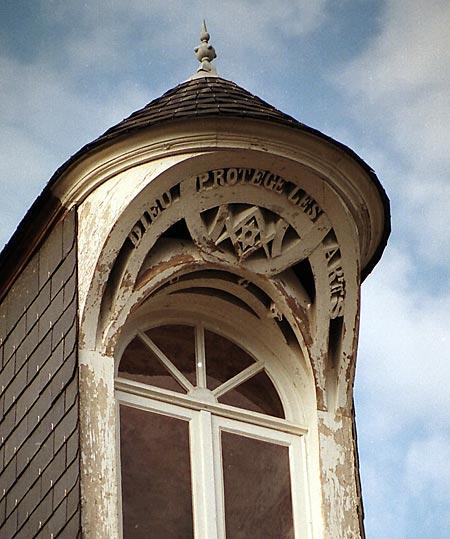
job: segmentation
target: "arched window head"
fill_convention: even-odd
[[[285,416],[280,398],[264,367],[264,362],[253,357],[242,348],[230,340],[202,326],[166,325],[139,332],[126,348],[119,365],[119,377],[188,395],[193,398],[237,407],[281,418]]]
[[[118,362],[116,388],[120,420],[120,447],[123,537],[127,538],[156,537],[172,538],[273,537],[291,539],[302,536],[308,528],[307,482],[304,473],[304,441],[305,427],[288,420],[283,404],[287,397],[278,391],[277,368],[271,364],[276,355],[259,353],[237,324],[234,336],[229,326],[224,330],[216,321],[203,318],[199,321],[165,322],[148,327],[134,327]]]

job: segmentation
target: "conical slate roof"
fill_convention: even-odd
[[[94,142],[99,143],[134,130],[173,120],[192,119],[211,117],[226,117],[247,118],[263,120],[279,123],[290,126],[305,128],[305,126],[292,117],[281,112],[271,105],[231,81],[216,76],[212,77],[203,76],[185,82],[171,89],[107,131]]]

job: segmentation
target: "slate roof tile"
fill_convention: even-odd
[[[96,144],[106,141],[134,130],[152,126],[163,122],[176,120],[190,116],[197,118],[217,116],[234,116],[266,120],[291,126],[304,127],[300,122],[288,115],[281,112],[271,105],[242,88],[233,82],[219,77],[200,77],[183,83],[168,91],[108,130],[95,141]]]

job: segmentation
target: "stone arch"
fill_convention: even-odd
[[[142,286],[135,290],[138,279],[157,239],[178,222],[186,218],[190,239],[200,253],[191,252],[184,262],[188,264],[212,264],[229,266],[243,272],[242,279],[263,281],[280,303],[280,307],[300,341],[303,354],[310,357],[316,381],[318,408],[327,407],[325,392],[329,388],[328,402],[332,393],[336,394],[341,379],[341,401],[345,403],[351,378],[348,371],[353,341],[348,334],[344,335],[343,327],[352,327],[357,308],[352,301],[337,305],[339,294],[346,291],[346,280],[350,291],[357,280],[358,270],[353,256],[339,256],[343,264],[336,267],[334,259],[348,248],[345,238],[354,233],[351,219],[342,204],[335,204],[337,193],[309,167],[295,161],[279,157],[275,160],[256,151],[215,151],[184,158],[175,164],[171,163],[151,177],[147,177],[115,218],[97,261],[94,276],[87,297],[90,307],[84,310],[82,333],[94,347],[106,328],[93,329],[100,320],[126,319],[122,310],[130,293],[136,296],[136,301],[142,301]],[[297,251],[293,248],[281,263],[282,257],[237,260],[233,253],[215,248],[209,251],[201,212],[216,211],[226,210],[230,205],[241,206],[255,218],[261,218],[261,212],[271,213],[282,225],[297,234]],[[314,287],[321,292],[314,297],[314,305],[301,283],[296,282],[289,267],[303,260],[310,265],[314,279]],[[301,196],[305,198],[307,211],[298,204]],[[196,192],[196,187],[207,184],[206,192]],[[318,323],[324,317],[330,317],[330,324]],[[329,269],[330,259],[335,266]],[[149,230],[156,227],[155,235]],[[291,293],[294,284],[295,293]]]

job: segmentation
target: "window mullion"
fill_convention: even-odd
[[[183,374],[151,339],[142,331],[138,330],[137,335],[141,340],[145,346],[146,346],[155,354],[158,359],[162,364],[168,371],[178,382],[181,386],[185,388],[187,392],[191,392],[194,388],[187,378]]]
[[[195,344],[196,366],[196,376],[197,386],[201,388],[207,388],[206,379],[206,358],[205,349],[204,328],[202,324],[196,326],[195,331]]]
[[[195,539],[218,539],[217,520],[217,503],[215,493],[215,473],[213,443],[212,418],[211,413],[202,409],[192,420],[191,441],[191,453],[193,496],[194,521]]]
[[[215,487],[216,509],[218,534],[220,538],[226,538],[225,508],[224,488],[223,465],[221,435],[221,430],[220,425],[215,416],[213,416],[212,419],[214,454],[215,478]]]
[[[313,537],[312,527],[311,510],[309,503],[308,487],[306,463],[304,456],[305,450],[304,443],[304,439],[296,436],[294,436],[289,448],[290,458],[291,480],[291,486],[292,506],[294,519],[295,537],[303,537],[310,539]]]
[[[258,362],[248,367],[213,390],[214,397],[219,397],[243,383],[256,374],[263,370],[264,366],[263,362]]]

